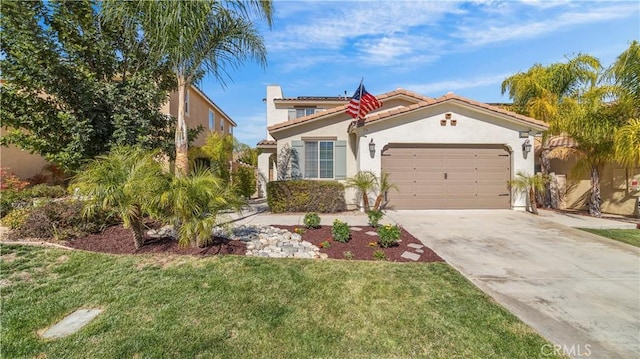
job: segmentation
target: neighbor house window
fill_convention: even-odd
[[[185,113],[188,113],[189,111],[189,90],[186,90],[185,99]]]
[[[334,178],[334,141],[305,141],[304,178],[316,178],[327,179]]]
[[[213,131],[215,128],[215,116],[213,111],[211,110],[209,110],[209,119],[208,117],[209,125],[209,130]]]
[[[224,133],[224,120],[222,119],[220,119],[220,129],[221,133]]]

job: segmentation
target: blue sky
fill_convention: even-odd
[[[375,95],[401,88],[438,98],[450,91],[482,102],[509,102],[508,97],[501,95],[500,84],[506,77],[519,71],[525,71],[535,63],[547,64],[561,61],[580,52],[597,56],[606,67],[633,41],[640,39],[640,1],[469,1],[274,1],[275,14],[272,30],[260,24],[268,52],[268,64],[265,69],[254,63],[246,63],[237,70],[229,69],[231,79],[224,88],[214,78],[206,77],[199,85],[238,125],[233,134],[242,142],[252,146],[265,137],[266,109],[263,99],[268,84],[277,84],[282,87],[285,97],[308,96],[339,96],[346,90],[351,97],[363,76],[367,91]]]

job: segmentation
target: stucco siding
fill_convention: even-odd
[[[631,189],[631,182],[634,178],[640,182],[640,168],[626,170],[615,164],[610,164],[605,166],[600,176],[600,185],[602,202],[601,205],[601,210],[607,213],[631,216],[632,215],[637,215],[637,198],[640,193]],[[589,173],[578,174],[571,171],[577,161],[573,160],[569,160],[551,159],[551,167],[553,175],[566,176],[566,186],[559,188],[559,199],[560,207],[564,207],[568,209],[587,210],[590,198],[591,188]]]
[[[380,154],[384,147],[390,143],[464,144],[498,144],[503,145],[511,152],[512,165],[512,178],[519,170],[532,175],[534,168],[534,157],[532,151],[524,158],[521,144],[527,139],[519,137],[519,131],[530,130],[524,126],[516,124],[478,111],[472,111],[461,106],[450,104],[444,104],[382,121],[372,123],[366,126],[358,139],[358,147],[361,154],[360,165],[360,170],[370,170],[379,174],[381,166],[381,158]],[[513,196],[513,208],[521,208],[525,207],[525,199],[521,196]],[[377,151],[372,158],[369,154],[369,143],[373,139]],[[451,113],[450,121],[445,119],[445,113]],[[456,125],[452,127],[451,120],[456,121]],[[446,120],[445,125],[441,125],[441,120]],[[533,143],[533,137],[529,135],[529,140]]]

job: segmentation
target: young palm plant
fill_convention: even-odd
[[[368,192],[374,190],[376,186],[376,177],[374,173],[370,171],[360,171],[352,177],[346,178],[346,186],[349,188],[355,188],[361,194],[362,198],[363,207],[365,211],[369,211],[369,201]]]
[[[143,217],[148,214],[155,214],[160,193],[165,189],[168,183],[167,176],[162,167],[154,158],[159,153],[146,151],[136,147],[116,147],[108,155],[100,156],[89,163],[85,170],[79,173],[72,182],[72,186],[78,188],[81,194],[87,198],[83,212],[84,216],[91,216],[98,209],[113,211],[119,215],[123,222],[125,228],[131,228],[135,247],[139,248],[144,244],[143,229]]]
[[[382,202],[384,199],[388,191],[392,189],[399,190],[397,186],[389,181],[389,174],[383,171],[380,176],[377,180],[377,184],[376,185],[378,193],[376,200],[374,204],[374,211],[380,210],[383,204]]]
[[[529,175],[521,171],[518,171],[515,178],[509,181],[509,186],[517,193],[524,193],[527,198],[527,210],[534,214],[538,214],[536,203],[536,191],[543,191],[548,181],[548,177],[541,174]]]
[[[184,246],[194,245],[200,247],[208,245],[212,240],[212,229],[222,222],[219,213],[224,210],[233,209],[239,210],[244,203],[234,192],[232,187],[225,184],[223,180],[213,175],[209,169],[198,169],[186,176],[177,176],[173,178],[168,188],[160,197],[160,203],[165,209],[165,219],[172,223],[176,226],[179,245]]]

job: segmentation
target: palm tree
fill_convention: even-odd
[[[376,183],[376,177],[374,173],[370,171],[359,171],[352,177],[347,178],[345,183],[348,188],[353,188],[357,189],[359,193],[362,196],[363,208],[365,211],[369,211],[369,201],[368,192],[375,189]]]
[[[176,77],[178,96],[178,116],[175,137],[177,175],[184,175],[188,173],[189,166],[188,155],[188,131],[184,116],[187,89],[208,73],[213,75],[224,87],[228,66],[235,68],[248,59],[254,59],[264,66],[266,62],[266,49],[263,39],[251,21],[253,15],[264,18],[271,27],[273,4],[271,0],[245,0],[222,1],[210,0],[188,1],[156,1],[140,0],[125,2],[118,0],[108,0],[103,4],[106,15],[126,24],[138,24],[140,32],[157,60],[167,62]]]
[[[382,202],[384,199],[388,191],[392,189],[398,190],[398,186],[390,182],[389,178],[389,174],[383,171],[380,176],[377,180],[376,186],[378,193],[374,206],[374,211],[380,210],[382,206]]]
[[[233,159],[233,153],[238,144],[237,140],[231,135],[221,134],[216,132],[210,134],[207,138],[205,144],[200,149],[203,154],[208,157],[211,162],[211,166],[214,174],[226,182],[230,180],[231,163]]]
[[[160,153],[147,151],[134,147],[115,147],[108,155],[100,156],[90,162],[84,171],[80,172],[73,180],[72,186],[77,187],[82,195],[88,199],[84,207],[84,216],[90,216],[97,210],[115,211],[123,221],[125,228],[130,228],[132,232],[135,248],[139,248],[144,244],[143,229],[143,219],[145,215],[150,214],[157,215],[157,205],[160,193],[165,189],[168,182],[167,177],[160,164],[154,158]]]
[[[623,166],[629,168],[636,167],[640,167],[640,119],[629,119],[627,124],[616,130],[614,141],[615,145],[615,159]]]
[[[197,169],[186,176],[174,176],[169,186],[161,196],[159,202],[166,214],[164,219],[175,225],[177,229],[178,241],[181,246],[195,245],[201,247],[208,245],[212,239],[212,231],[221,221],[219,213],[224,210],[233,209],[240,210],[244,202],[236,196],[231,187],[226,185],[221,179],[213,175],[209,169]]]
[[[550,124],[550,132],[557,132],[555,121],[561,116],[560,107],[566,98],[574,97],[585,87],[595,86],[601,66],[599,60],[589,55],[580,54],[565,63],[556,63],[546,66],[536,64],[526,71],[517,73],[504,80],[502,84],[502,94],[508,93],[514,103],[513,110],[519,113],[541,120]],[[548,145],[548,134],[545,133],[543,139],[543,149],[541,153],[541,170],[544,175],[549,174],[550,164]],[[550,207],[550,186],[545,187],[545,207]]]
[[[529,175],[521,171],[518,171],[515,178],[509,181],[509,186],[517,193],[524,193],[527,198],[527,210],[534,214],[538,214],[536,202],[536,192],[544,190],[546,185],[548,182],[548,177],[541,174]]]

